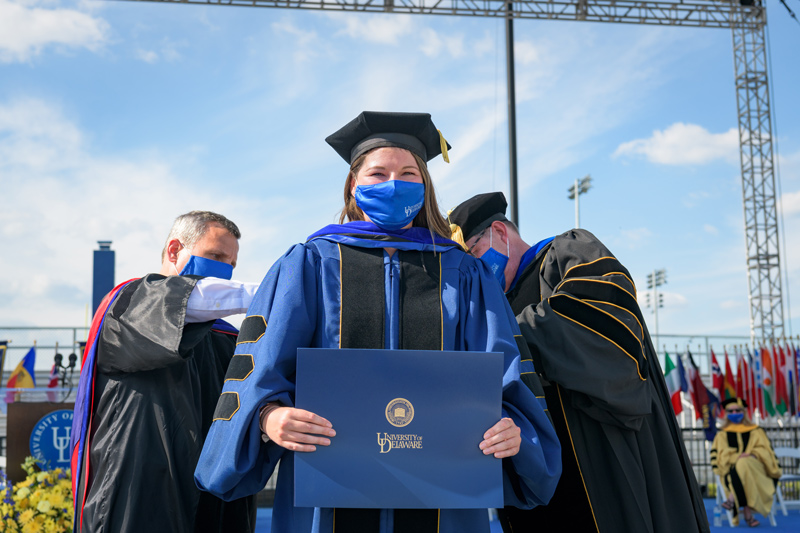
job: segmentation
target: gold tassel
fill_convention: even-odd
[[[459,225],[454,224],[450,224],[451,236],[451,240],[457,243],[466,251],[467,247],[465,242],[463,238],[463,234],[461,229]]]
[[[449,157],[448,153],[447,142],[444,137],[440,130],[436,129],[439,134],[441,150],[443,159],[446,163],[450,163]]]
[[[450,209],[452,210],[447,211],[447,219],[450,227],[451,235],[451,240],[459,244],[465,252],[468,249],[466,245],[461,227],[450,220],[450,215],[455,209]]]

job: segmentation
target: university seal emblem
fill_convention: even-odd
[[[403,398],[396,398],[389,402],[386,408],[386,417],[390,424],[396,427],[403,427],[408,425],[413,420],[414,414],[414,409],[411,403],[407,400]]]

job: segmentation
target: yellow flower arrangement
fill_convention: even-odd
[[[11,533],[32,533],[36,532],[55,533],[71,533],[74,514],[70,472],[61,468],[50,470],[37,471],[36,467],[41,461],[29,456],[21,466],[27,475],[26,479],[11,487],[6,479],[4,484],[0,482],[0,507],[0,531]]]

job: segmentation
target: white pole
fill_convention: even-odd
[[[658,299],[658,285],[656,279],[656,270],[654,270],[652,275],[653,277],[653,296],[654,306],[655,324],[655,328],[656,344],[659,338],[658,313],[659,302]]]

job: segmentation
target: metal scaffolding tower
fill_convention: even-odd
[[[523,19],[538,19],[719,28],[731,28],[733,41],[742,177],[751,335],[753,339],[772,340],[784,335],[784,329],[776,193],[770,112],[765,31],[767,20],[762,0],[738,0],[641,1],[635,0],[514,0],[512,5],[508,0],[132,0],[172,3],[387,13],[472,16]]]
[[[776,339],[784,335],[784,331],[776,190],[770,109],[765,29],[767,13],[762,9],[756,12],[735,12],[732,27],[736,91],[737,98],[746,246],[747,275],[749,287],[751,338]],[[745,23],[750,18],[761,20],[761,26],[751,29]]]

